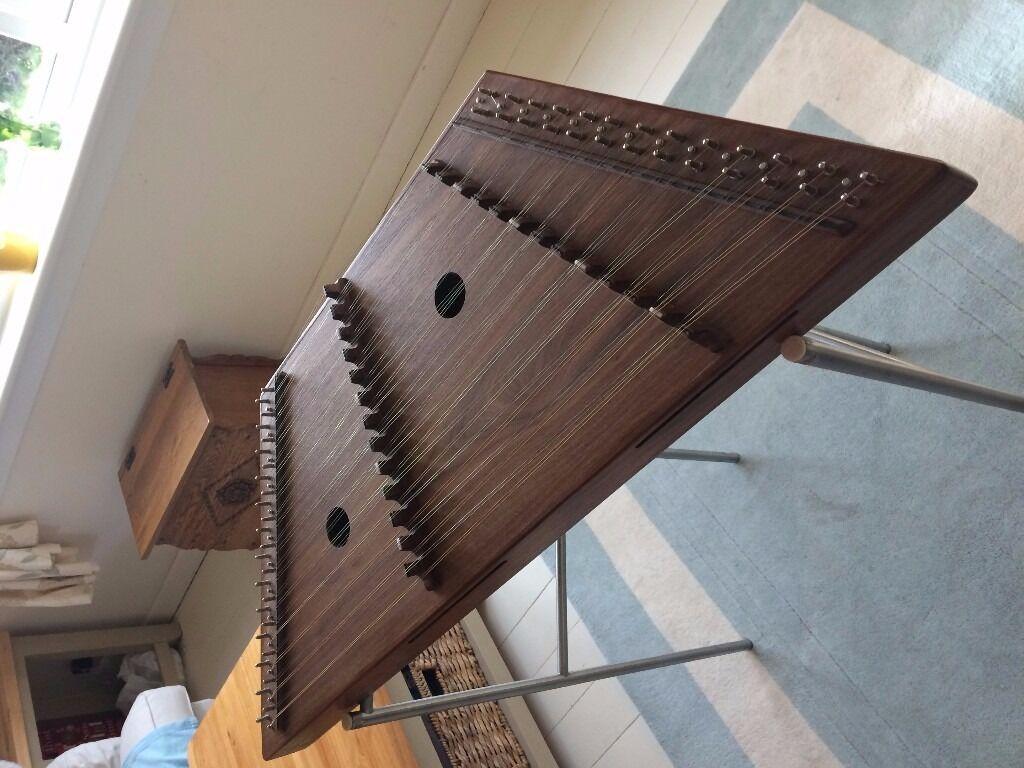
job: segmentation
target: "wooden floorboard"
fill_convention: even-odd
[[[400,724],[389,724],[353,731],[345,731],[339,726],[334,727],[313,745],[297,753],[271,761],[263,761],[261,753],[260,730],[256,722],[260,700],[252,693],[259,688],[259,676],[254,665],[259,659],[259,642],[254,639],[249,644],[217,697],[212,709],[204,719],[189,748],[189,763],[192,768],[248,768],[265,765],[285,768],[416,768],[417,764]],[[378,706],[387,703],[387,696],[381,690],[374,698]]]

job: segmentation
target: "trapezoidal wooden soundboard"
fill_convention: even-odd
[[[774,358],[784,337],[806,332],[954,209],[976,187],[972,178],[935,160],[488,72],[466,100],[343,277],[325,289],[327,298],[261,396],[262,567],[262,725],[265,756],[278,757],[311,742]]]

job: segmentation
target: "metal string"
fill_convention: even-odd
[[[631,365],[629,375],[619,382],[612,391],[607,393],[601,404],[592,410],[596,414],[600,413],[601,408],[609,402],[626,384],[635,372],[639,370],[663,348],[668,344],[676,334],[684,333],[683,329],[670,328],[671,333],[667,334],[660,342],[656,342],[653,348],[642,358]],[[368,631],[379,622],[382,617],[408,593],[412,590],[416,584],[412,584],[391,603],[380,616],[360,633],[338,657],[328,663],[326,667],[285,705],[277,710],[277,718],[311,685],[320,679],[346,651]],[[762,260],[762,262],[739,281],[733,284],[729,291],[734,290],[739,283],[746,280],[796,241],[834,208],[841,204],[837,201],[817,217],[771,255]],[[536,461],[530,475],[545,463],[546,459],[568,441],[588,420],[585,420],[577,425],[570,433],[566,435],[550,450]],[[463,539],[482,521],[483,517],[478,517],[473,527],[466,531],[459,540]],[[436,568],[445,555],[441,555],[429,570]],[[715,361],[711,361],[700,373],[704,372]],[[458,541],[457,540],[449,552],[453,550]],[[717,300],[724,299],[724,295]],[[500,489],[496,488],[492,493]],[[522,480],[528,479],[529,475]],[[642,324],[638,323],[637,328]]]
[[[584,297],[585,298],[588,294],[591,295],[597,290],[600,288],[599,284],[592,284],[594,285],[589,286],[587,291],[585,292]],[[566,313],[566,318],[570,317],[572,315],[572,311],[571,310],[575,308],[576,304],[580,304],[582,303],[578,300],[572,305],[570,305],[570,311]],[[558,286],[556,285],[554,286],[553,286],[550,292],[550,295],[556,295]],[[549,340],[554,337],[557,333],[558,328],[556,328],[554,332],[552,334],[548,339]],[[647,240],[651,239],[652,235],[645,235],[645,236]],[[526,322],[524,320],[524,324],[520,327],[520,330],[526,326]],[[630,254],[629,250],[628,252],[627,250],[627,259]],[[368,535],[363,538],[368,538],[370,534],[366,534]],[[679,214],[680,215],[682,214],[681,213],[685,213],[685,209],[684,211]],[[495,356],[496,355],[492,355],[492,360]],[[536,316],[536,312],[535,312],[533,316]],[[539,351],[540,347],[538,347],[537,351]],[[527,321],[530,319],[532,318],[528,318]],[[625,258],[622,260],[625,261]],[[543,344],[539,346],[543,346]],[[664,227],[661,228],[664,229]],[[564,278],[567,279],[569,278]]]
[[[720,218],[724,218],[724,214],[723,214],[718,211],[716,211],[711,217],[707,217],[712,219],[716,217]],[[672,259],[672,256],[668,256],[666,260],[666,263]],[[510,415],[514,417],[514,413]],[[738,201],[735,202],[738,204]],[[589,328],[588,331],[590,330]]]

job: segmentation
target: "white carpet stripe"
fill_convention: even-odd
[[[1024,156],[1024,123],[1003,110],[908,59],[871,37],[812,5],[805,3],[747,84],[730,111],[729,117],[787,127],[805,103],[812,103],[855,134],[880,146],[939,158],[977,176],[984,173],[985,181],[967,202],[970,206],[1019,240],[1024,240],[1024,189],[1012,171],[1016,160]],[[1006,173],[985,173],[991,168],[1006,168]]]
[[[665,540],[627,488],[622,487],[585,519],[619,572],[659,631],[674,648],[681,649],[734,639],[738,633]],[[759,768],[839,768],[840,762],[822,742],[752,652],[693,663],[686,668],[753,764]]]

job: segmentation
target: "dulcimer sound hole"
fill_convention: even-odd
[[[447,319],[455,317],[462,309],[466,298],[466,289],[464,281],[457,273],[449,272],[442,276],[435,289],[434,297],[436,310],[443,317]]]
[[[326,523],[326,532],[329,540],[332,545],[337,548],[343,547],[347,542],[349,538],[351,530],[349,518],[345,510],[340,507],[335,507],[328,515]]]

